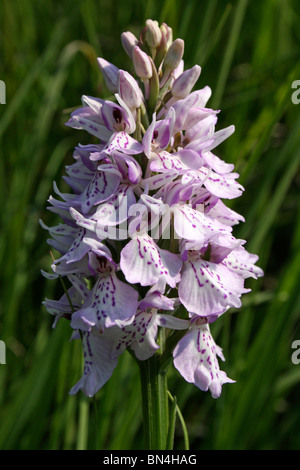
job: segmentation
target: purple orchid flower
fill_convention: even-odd
[[[111,340],[110,335],[106,336],[97,328],[93,327],[90,331],[82,331],[82,340],[84,356],[84,368],[82,377],[70,390],[71,395],[75,394],[80,390],[82,390],[84,394],[90,397],[94,396],[97,391],[109,380],[118,362],[118,357],[113,357],[112,353],[113,347],[113,343]]]
[[[232,164],[224,161],[215,153],[218,146],[234,132],[234,125],[218,129],[219,111],[206,106],[212,92],[208,86],[192,91],[202,70],[199,64],[184,71],[184,42],[180,39],[173,40],[171,27],[148,20],[139,40],[130,32],[122,33],[122,44],[132,63],[133,75],[101,58],[97,60],[108,90],[114,95],[111,100],[83,95],[81,107],[71,113],[67,126],[87,131],[93,138],[93,143],[76,145],[73,155],[74,162],[66,166],[65,182],[70,188],[70,192],[61,192],[55,182],[48,209],[62,219],[62,223],[49,227],[41,221],[42,227],[49,231],[50,238],[46,241],[61,254],[51,265],[52,273],[44,273],[49,279],[66,278],[66,290],[59,300],[45,299],[44,306],[55,317],[54,326],[60,318],[68,319],[74,332],[82,341],[84,356],[84,371],[80,380],[71,390],[72,394],[80,390],[92,397],[111,377],[120,355],[129,347],[139,361],[145,361],[155,355],[161,346],[157,338],[160,328],[167,334],[180,330],[187,330],[173,349],[174,366],[186,380],[203,390],[210,390],[214,398],[220,397],[222,384],[234,382],[219,368],[217,357],[224,359],[221,349],[214,343],[208,324],[215,322],[231,308],[240,309],[243,295],[250,291],[245,284],[249,277],[256,279],[264,274],[256,264],[258,257],[248,252],[244,246],[246,241],[235,238],[233,227],[246,219],[226,205],[226,201],[239,197],[244,191]]]
[[[174,302],[156,290],[156,284],[149,291],[144,299],[140,303],[134,320],[130,325],[126,325],[123,329],[123,334],[118,339],[115,344],[116,351],[120,352],[129,347],[133,350],[136,356],[140,360],[145,360],[154,355],[159,348],[159,346],[156,342],[158,327],[168,328],[172,330],[184,330],[189,328],[189,321],[177,318],[169,314],[162,314],[158,313],[159,310],[170,311],[174,309]]]
[[[84,369],[83,376],[75,386],[71,389],[70,393],[74,395],[80,388],[87,396],[93,396],[106,382],[111,376],[117,364],[119,356],[128,348],[132,349],[139,360],[146,360],[153,356],[159,347],[156,341],[158,329],[160,327],[179,330],[185,330],[189,328],[190,322],[185,320],[179,319],[168,314],[159,314],[157,310],[161,309],[167,311],[173,310],[174,302],[160,293],[160,288],[156,284],[148,293],[144,299],[140,301],[136,314],[133,320],[130,324],[121,327],[117,326],[112,326],[103,330],[92,326],[89,331],[83,331]]]
[[[191,320],[191,328],[186,334],[178,343],[173,352],[173,361],[174,365],[187,382],[194,383],[200,390],[205,391],[210,390],[211,394],[213,398],[218,398],[221,393],[223,383],[234,383],[234,380],[228,378],[226,373],[220,370],[218,362],[218,356],[221,360],[225,360],[221,349],[214,341],[210,332],[209,325],[204,318],[199,317]]]
[[[121,252],[120,266],[128,282],[133,284],[138,283],[143,286],[154,285],[162,277],[169,286],[175,287],[180,278],[180,270],[182,265],[182,261],[178,255],[173,254],[166,250],[160,249],[149,235],[145,234],[143,235],[137,235],[125,246]]]
[[[115,271],[115,267],[108,259],[109,255],[102,257],[93,257],[90,261],[90,265],[96,278],[95,284],[87,298],[80,309],[73,313],[71,321],[71,327],[85,331],[89,331],[93,325],[100,329],[108,328],[116,325],[120,327],[132,322],[138,306],[138,293],[134,288],[118,279]]]

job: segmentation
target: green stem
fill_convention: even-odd
[[[174,439],[176,420],[176,415],[177,401],[176,397],[174,397],[172,403],[172,405],[170,411],[170,419],[168,432],[167,445],[166,449],[169,450],[173,450],[174,444]]]
[[[179,419],[181,423],[184,441],[184,450],[189,450],[189,440],[188,433],[184,419],[180,409],[178,405],[177,404],[177,400],[175,396],[174,398],[168,390],[168,395],[169,397],[172,402],[173,406],[175,406],[176,413],[178,414]]]
[[[144,432],[145,443],[147,450],[165,450],[167,445],[167,440],[169,424],[169,413],[168,396],[166,372],[160,369],[160,359],[159,354],[155,354],[151,359],[139,362],[140,370],[143,412]]]
[[[79,422],[77,440],[77,450],[86,450],[87,448],[88,437],[89,411],[89,402],[87,398],[88,397],[82,396],[80,397],[79,414]]]

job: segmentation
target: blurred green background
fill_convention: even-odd
[[[220,110],[218,129],[234,123],[237,131],[215,151],[222,158],[235,164],[245,191],[242,197],[230,202],[230,206],[245,216],[246,222],[234,228],[235,237],[247,239],[247,249],[259,255],[259,265],[266,271],[263,279],[246,283],[253,291],[244,296],[242,310],[231,310],[211,326],[216,341],[223,349],[226,361],[222,367],[237,383],[224,386],[222,396],[217,400],[184,381],[174,369],[169,370],[169,389],[177,398],[188,428],[191,449],[300,449],[300,365],[292,363],[292,342],[300,338],[300,214],[299,210],[300,162],[300,106],[292,103],[292,82],[300,79],[300,9],[298,0],[231,1],[221,0],[164,0],[158,1],[64,0],[60,2],[24,0],[0,0],[0,79],[6,82],[6,104],[0,104],[0,185],[1,207],[0,262],[0,339],[5,341],[7,349],[6,365],[0,365],[0,449],[143,449],[141,404],[138,368],[128,353],[123,355],[110,381],[90,400],[81,395],[69,396],[68,391],[81,376],[82,356],[79,342],[69,340],[71,331],[67,321],[62,320],[54,331],[51,326],[53,320],[41,304],[44,297],[57,298],[61,290],[60,284],[41,277],[40,269],[49,270],[51,259],[46,241],[49,234],[40,228],[38,221],[40,217],[50,226],[59,220],[45,208],[55,179],[62,190],[64,166],[72,161],[72,150],[76,144],[89,142],[89,135],[64,126],[70,108],[79,106],[82,93],[104,98],[109,95],[95,60],[99,55],[121,68],[130,69],[129,59],[121,47],[120,33],[129,30],[138,34],[148,17],[173,27],[174,36],[185,39],[185,69],[197,64],[203,66],[197,89],[209,84],[214,94],[207,105]],[[176,449],[183,449],[183,433],[177,422],[175,444]]]

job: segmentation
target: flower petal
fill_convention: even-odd
[[[221,393],[223,383],[234,383],[232,379],[228,378],[225,372],[220,370],[217,358],[218,355],[224,360],[221,349],[216,345],[211,335],[208,323],[196,327],[192,327],[188,333],[179,341],[173,352],[173,361],[174,365],[187,382],[195,384],[200,390],[205,391],[209,389],[213,398],[218,398]]]
[[[94,204],[98,204],[105,201],[111,197],[114,193],[118,186],[122,177],[121,173],[118,170],[115,165],[111,164],[104,164],[99,167],[99,171],[96,172],[92,180],[83,193],[71,202],[70,205],[79,204],[80,202],[82,213],[88,213]]]
[[[145,360],[154,355],[159,346],[156,342],[156,338],[158,329],[156,322],[156,313],[148,313],[144,311],[139,311],[136,315],[132,323],[130,325],[123,327],[123,335],[115,342],[115,348],[118,353],[119,354],[129,347],[135,352],[136,356],[139,360]]]
[[[255,265],[256,261],[258,260],[258,256],[249,253],[245,248],[240,246],[230,252],[230,254],[223,260],[223,264],[231,271],[245,279],[251,277],[255,279],[264,275],[263,270]]]
[[[227,233],[227,228],[204,213],[204,207],[201,212],[201,206],[196,210],[186,204],[179,204],[172,208],[174,215],[174,226],[176,234],[181,238],[187,240],[191,240],[201,242],[202,245],[199,245],[199,248],[219,234]]]
[[[165,250],[159,249],[150,236],[146,234],[140,236],[136,236],[121,250],[120,266],[125,276],[127,281],[133,284],[139,283],[143,286],[154,285],[162,276],[171,287],[175,287],[180,278],[179,272],[183,263],[178,256]]]
[[[125,132],[123,131],[121,132],[117,132],[113,134],[105,147],[104,152],[109,155],[115,151],[113,150],[118,150],[126,154],[133,155],[141,153],[143,150],[142,144],[137,141]]]
[[[72,395],[77,393],[80,389],[86,395],[90,397],[94,396],[97,391],[109,380],[118,362],[118,357],[112,357],[113,342],[111,338],[103,336],[100,332],[93,329],[93,332],[83,332],[82,335],[84,359],[84,370],[81,378],[72,388],[69,393]]]
[[[247,291],[243,286],[243,279],[228,270],[224,265],[212,263],[204,260],[198,255],[193,258],[185,261],[181,275],[181,279],[178,290],[180,300],[188,311],[201,316],[205,316],[223,313],[228,306],[239,308],[241,305],[240,296]]]
[[[119,280],[114,272],[107,272],[100,275],[98,280],[93,288],[90,296],[83,305],[81,309],[72,314],[71,327],[75,329],[81,329],[84,331],[89,331],[93,325],[100,329],[109,328],[116,325],[121,326],[131,323],[138,306],[138,293],[130,286]]]

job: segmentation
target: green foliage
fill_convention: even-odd
[[[212,0],[111,1],[105,0],[42,2],[15,0],[2,0],[0,6],[0,79],[6,82],[6,105],[0,105],[0,188],[1,206],[0,261],[0,339],[5,341],[7,348],[6,365],[0,365],[0,449],[143,449],[141,400],[138,368],[129,354],[123,354],[110,381],[90,401],[81,395],[69,396],[68,391],[81,375],[82,355],[79,341],[69,341],[71,331],[66,319],[60,322],[54,331],[51,327],[52,320],[41,304],[44,297],[55,298],[61,290],[61,286],[42,277],[39,269],[48,270],[51,260],[45,232],[37,223],[40,217],[50,226],[58,221],[45,209],[54,179],[63,190],[62,176],[65,164],[71,162],[72,150],[78,142],[87,143],[85,134],[65,127],[69,108],[78,107],[82,93],[105,98],[109,95],[97,66],[96,57],[101,56],[123,69],[131,66],[120,42],[120,32],[130,30],[137,34],[148,17],[166,23],[173,28],[174,36],[185,39],[185,68],[192,67],[196,62],[203,67],[197,87],[211,86],[213,93],[209,106],[220,108],[219,128],[234,124],[237,132],[220,146],[218,155],[235,165],[246,191],[240,199],[231,202],[230,206],[245,216],[246,222],[234,228],[235,237],[247,239],[247,248],[260,256],[259,264],[265,271],[264,279],[246,284],[253,290],[244,297],[242,310],[229,312],[212,325],[212,331],[227,360],[224,369],[237,383],[224,385],[222,396],[217,401],[185,382],[174,369],[169,371],[169,386],[186,421],[191,449],[299,449],[300,412],[298,406],[300,387],[300,367],[291,362],[293,339],[300,339],[299,325],[300,233],[299,191],[300,135],[300,107],[291,102],[292,82],[300,79],[299,44],[299,6],[297,0],[255,2]],[[177,449],[184,448],[184,435],[177,419],[174,441]]]

